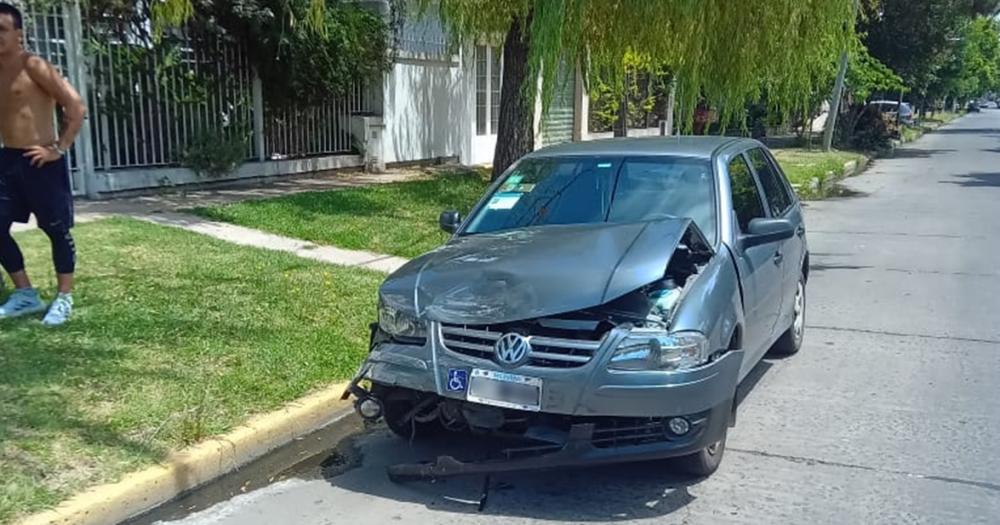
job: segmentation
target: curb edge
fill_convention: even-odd
[[[245,423],[222,435],[171,453],[160,464],[127,474],[118,482],[95,486],[73,496],[53,509],[27,516],[17,523],[24,525],[58,524],[63,525],[102,525],[121,522],[169,501],[186,492],[233,471],[303,435],[333,423],[350,402],[339,399],[348,383],[342,381],[288,403],[275,411],[255,416]]]

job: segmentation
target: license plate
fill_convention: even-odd
[[[529,411],[540,411],[540,405],[542,382],[540,378],[528,377],[509,373],[478,369],[472,369],[467,397],[469,401],[482,404]]]

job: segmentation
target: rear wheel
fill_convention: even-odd
[[[806,296],[806,281],[804,275],[800,275],[794,300],[794,312],[793,323],[783,335],[779,338],[771,349],[771,353],[775,355],[792,355],[796,353],[800,350],[804,338],[805,320]]]
[[[693,454],[676,458],[675,461],[676,468],[680,471],[698,477],[706,477],[714,473],[718,468],[721,463],[724,454],[726,442],[726,433],[724,432],[722,438],[718,441]]]

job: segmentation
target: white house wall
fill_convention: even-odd
[[[467,124],[473,118],[469,113],[467,101],[470,97],[459,60],[430,60],[407,58],[400,58],[394,65],[384,84],[384,121],[386,125],[383,148],[386,163],[392,163],[451,157],[461,157]]]

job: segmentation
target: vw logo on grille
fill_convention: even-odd
[[[513,333],[509,333],[504,335],[496,342],[494,347],[497,359],[502,364],[510,366],[516,366],[521,364],[527,359],[531,349],[531,346],[527,338],[519,334]]]

